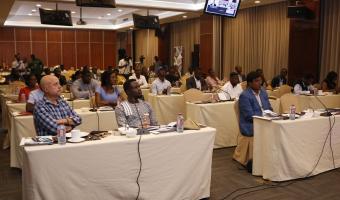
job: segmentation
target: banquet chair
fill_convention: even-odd
[[[203,101],[204,99],[204,93],[201,91],[197,89],[190,89],[186,91],[182,94],[184,94],[184,98],[186,102]]]
[[[292,89],[293,88],[288,85],[283,85],[278,89],[279,97],[278,95],[279,98],[285,94],[290,93],[291,93]]]
[[[234,151],[233,158],[235,160],[241,164],[245,166],[247,165],[248,161],[252,160],[253,156],[253,137],[249,137],[243,136],[240,132],[237,137],[237,145]],[[239,102],[237,101],[235,101],[234,108],[235,113],[237,117],[238,125],[239,123]]]
[[[301,110],[300,105],[298,100],[298,96],[293,94],[285,94],[280,98],[281,104],[281,109],[282,113],[289,113],[289,110],[291,105],[295,105],[296,109],[296,112],[301,112]]]
[[[242,88],[242,90],[245,90],[247,87],[247,81],[244,81],[240,83],[240,84]]]

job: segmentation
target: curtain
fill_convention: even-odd
[[[327,75],[327,73],[331,71],[335,71],[340,74],[340,0],[325,0],[320,2],[323,8],[322,17],[322,25],[321,48],[321,57],[320,80],[324,80]],[[338,81],[340,78],[338,75]]]
[[[145,66],[149,66],[153,64],[154,56],[158,56],[158,39],[155,35],[155,30],[147,29],[140,29],[142,30],[137,30],[135,33],[135,45],[136,61],[139,61],[139,58],[142,54],[145,58],[144,63]]]
[[[285,2],[240,10],[236,18],[235,19],[229,18],[224,19],[223,30],[223,69],[224,73],[228,78],[230,72],[234,71],[234,67],[238,65],[242,66],[245,74],[258,68],[262,68],[264,72],[265,77],[269,80],[275,75],[279,73],[280,69],[288,66],[289,33],[289,20],[287,17],[287,2]]]
[[[213,69],[215,72],[220,78],[223,77],[222,74],[223,71],[221,66],[222,66],[222,43],[222,34],[223,34],[222,30],[222,26],[223,18],[219,16],[213,16],[213,66],[212,64]]]
[[[187,71],[191,64],[191,54],[194,50],[194,44],[199,44],[200,42],[200,23],[199,18],[195,18],[197,19],[193,19],[172,23],[171,26],[171,44],[170,42],[171,50],[171,65],[173,64],[173,60],[175,51],[174,47],[177,46],[183,46],[183,54],[182,52],[183,60],[183,72]]]

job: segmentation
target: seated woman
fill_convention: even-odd
[[[111,71],[106,71],[102,74],[101,79],[101,86],[97,87],[95,94],[95,98],[97,106],[110,106],[115,107],[120,99],[120,93],[117,87],[116,88],[117,75],[115,72]]]
[[[208,86],[209,90],[213,90],[218,88],[220,84],[221,85],[222,85],[222,81],[218,78],[212,68],[211,67],[208,71],[208,75],[206,79],[206,82]]]
[[[337,90],[337,84],[338,74],[334,71],[332,71],[328,73],[326,79],[324,79],[322,83],[322,87],[321,89],[325,92],[336,92]]]
[[[39,87],[37,83],[37,78],[35,74],[29,74],[31,75],[27,76],[25,82],[27,86],[20,89],[18,97],[18,101],[21,102],[26,102],[28,100],[30,92],[34,90],[39,88]]]

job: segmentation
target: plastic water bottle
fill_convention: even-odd
[[[295,117],[296,109],[295,105],[291,105],[290,108],[289,116],[290,120],[295,120]]]
[[[150,118],[149,113],[144,113],[143,118],[143,123],[142,121],[143,127],[141,128],[148,128],[150,125]]]
[[[184,130],[184,118],[182,113],[179,113],[177,117],[177,131],[178,133],[182,133]]]
[[[57,133],[58,143],[59,144],[61,145],[66,144],[66,127],[63,125],[58,125],[57,129]]]

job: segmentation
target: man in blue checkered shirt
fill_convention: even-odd
[[[47,75],[42,78],[40,84],[41,88],[45,94],[42,100],[35,104],[34,113],[33,112],[35,126],[37,133],[37,135],[41,136],[46,135],[56,135],[58,125],[65,125],[67,132],[71,131],[75,126],[81,125],[81,119],[79,115],[74,111],[72,109],[64,100],[60,98],[62,88],[59,82],[58,78],[52,75]]]

